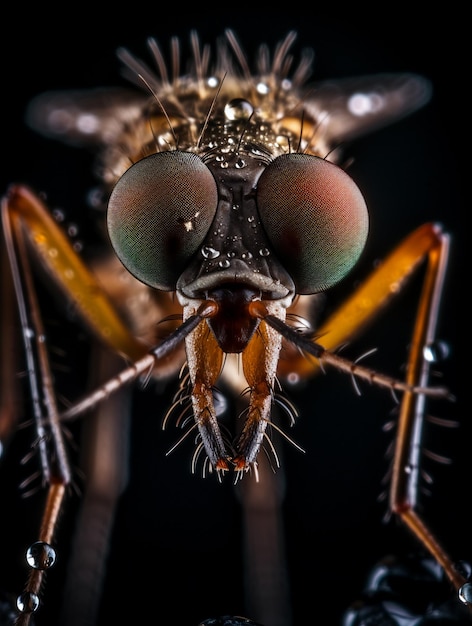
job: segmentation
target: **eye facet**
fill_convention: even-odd
[[[124,266],[139,280],[152,287],[162,290],[174,290],[176,282],[191,257],[201,245],[210,227],[216,212],[218,197],[216,183],[210,171],[198,156],[192,153],[180,151],[168,151],[150,155],[131,166],[119,180],[113,190],[109,200],[107,216],[108,231],[113,248]]]
[[[364,247],[368,231],[368,214],[365,201],[357,185],[341,168],[330,162],[312,155],[294,153],[280,156],[266,167],[259,179],[257,187],[257,202],[261,221],[278,257],[292,276],[299,294],[310,294],[328,289],[343,278],[357,262]]]

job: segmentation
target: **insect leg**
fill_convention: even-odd
[[[53,388],[53,381],[45,341],[45,335],[34,288],[31,269],[24,236],[24,226],[16,213],[8,211],[8,203],[2,203],[2,224],[14,285],[22,330],[37,437],[36,445],[40,457],[43,483],[49,487],[37,541],[28,548],[26,555],[27,562],[31,569],[23,593],[17,598],[17,606],[20,613],[17,620],[17,625],[26,626],[30,621],[31,615],[39,606],[39,598],[46,571],[54,564],[56,556],[52,545],[57,527],[59,515],[63,507],[66,488],[71,478],[70,468]]]
[[[332,350],[362,331],[394,297],[399,295],[405,282],[419,269],[420,265],[426,263],[425,274],[409,350],[406,379],[401,402],[390,495],[390,506],[423,545],[442,566],[446,575],[456,589],[462,601],[471,606],[471,585],[457,569],[444,548],[440,545],[418,514],[415,508],[417,498],[423,422],[427,395],[434,395],[434,389],[429,388],[433,393],[428,393],[429,363],[425,354],[434,341],[449,247],[449,238],[438,225],[429,223],[420,227],[403,240],[355,292],[317,331],[317,336],[322,339],[324,349]],[[290,362],[281,362],[282,375],[287,375],[293,370],[304,377],[316,373],[325,361],[322,352],[318,354],[310,349],[316,360],[295,354]],[[354,363],[350,372],[356,376],[356,367]],[[438,389],[438,395],[444,394],[444,390]],[[392,389],[401,388],[392,384]],[[371,375],[366,371],[366,379]],[[376,383],[375,377],[370,380]]]
[[[151,370],[157,359],[147,353],[147,347],[137,341],[121,319],[101,285],[74,250],[66,236],[51,217],[47,208],[36,194],[24,186],[12,185],[2,201],[2,212],[4,237],[9,256],[10,273],[5,277],[3,294],[6,299],[4,311],[14,302],[16,295],[24,340],[32,399],[38,434],[36,447],[41,457],[43,477],[43,484],[49,486],[48,502],[45,506],[39,540],[49,544],[53,537],[57,515],[62,507],[66,486],[71,479],[61,426],[62,418],[58,416],[45,339],[32,276],[38,265],[44,270],[52,291],[61,293],[79,315],[87,329],[98,338],[101,344],[122,363],[124,358],[138,359],[144,355],[148,357],[147,369]],[[83,499],[85,512],[90,501],[99,499],[102,512],[110,520],[114,511],[113,497],[118,497],[123,479],[118,479],[116,492],[107,485],[106,498],[96,487],[100,477],[91,473],[87,477]],[[1,388],[10,390],[17,386],[16,374],[18,370],[13,361],[18,351],[9,340],[2,343],[2,369],[7,385]],[[21,599],[25,611],[31,611],[37,603],[36,598],[43,576],[42,570],[33,569],[26,588],[28,594]],[[85,522],[82,528],[79,520],[77,544],[85,536],[84,545],[97,545],[96,541],[106,536],[103,526],[95,534],[95,526]],[[9,395],[2,398],[3,434],[6,440],[12,429],[15,399]],[[85,602],[81,587],[71,583],[74,588],[74,600],[85,603],[90,609],[101,591],[96,577],[93,587],[94,599],[89,594]],[[101,452],[101,463],[112,463],[111,454],[105,456],[104,451],[110,449],[110,439]],[[122,470],[125,459],[121,458],[118,467],[110,465],[107,472]],[[97,560],[104,558],[105,552],[97,548],[92,555]],[[89,571],[98,571],[101,566],[96,561]],[[25,613],[20,619],[27,624],[30,615]],[[108,413],[112,407],[108,403],[103,412]],[[81,571],[82,577],[88,578],[88,574]],[[75,554],[83,551],[76,547]]]
[[[417,394],[407,391],[401,401],[390,491],[390,508],[417,537],[442,567],[446,575],[457,591],[461,600],[472,610],[472,585],[456,567],[445,550],[440,544],[419,515],[416,508],[419,482],[423,429],[426,399],[423,394]],[[445,235],[439,235],[436,243],[428,249],[426,272],[413,331],[408,358],[406,380],[409,384],[423,386],[429,381],[430,360],[426,357],[427,351],[434,343],[440,303],[446,269],[450,239]]]

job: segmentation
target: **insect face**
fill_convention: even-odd
[[[173,40],[173,66],[169,71],[156,41],[148,40],[157,73],[123,49],[118,54],[140,91],[116,89],[42,94],[32,102],[27,115],[30,125],[50,138],[97,148],[100,181],[106,200],[102,212],[103,252],[86,265],[49,214],[40,197],[23,185],[13,185],[4,198],[3,213],[5,236],[27,357],[44,481],[50,487],[40,532],[39,554],[48,554],[71,473],[62,431],[63,424],[99,407],[113,407],[110,399],[136,381],[167,380],[182,372],[181,384],[164,419],[164,426],[173,414],[186,433],[196,435],[192,469],[202,459],[203,473],[223,474],[233,469],[236,482],[247,473],[258,479],[261,457],[274,468],[280,462],[270,434],[279,430],[271,415],[276,402],[294,422],[297,411],[278,389],[289,378],[306,379],[327,366],[401,395],[398,434],[393,463],[390,505],[443,568],[466,605],[470,587],[416,513],[410,495],[417,492],[419,453],[426,398],[448,396],[446,388],[429,386],[429,362],[423,349],[433,344],[450,239],[436,223],[426,223],[407,236],[350,298],[321,323],[311,313],[322,295],[345,279],[360,259],[369,234],[368,210],[363,194],[344,167],[339,145],[397,120],[427,103],[430,93],[429,81],[412,74],[367,76],[306,86],[312,55],[306,52],[293,72],[290,49],[296,35],[289,33],[271,57],[262,45],[254,72],[231,30],[218,44],[215,63],[211,67],[209,53],[192,33],[193,64],[186,75],[180,73],[177,41]],[[71,303],[84,328],[113,354],[125,358],[129,365],[62,411],[57,406],[32,276],[37,262],[53,285]],[[363,330],[385,308],[420,266],[427,266],[404,380],[398,380],[341,357],[337,350]],[[38,602],[44,571],[35,562],[19,607],[24,625]],[[221,424],[220,382],[244,403],[238,426],[231,430]],[[174,330],[164,335],[155,331],[159,320],[174,322]]]

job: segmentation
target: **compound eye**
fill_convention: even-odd
[[[368,231],[368,214],[365,201],[357,185],[342,169],[330,162],[312,155],[294,153],[280,156],[267,166],[259,178],[257,189],[257,202],[261,221],[279,259],[293,278],[298,294],[309,294],[326,290],[341,280],[357,262],[365,245]]]
[[[107,222],[110,239],[117,256],[132,275],[149,286],[162,290],[174,290],[177,280],[193,255],[201,245],[210,227],[216,212],[218,199],[216,183],[210,171],[198,156],[192,153],[180,151],[169,151],[153,154],[137,162],[128,169],[118,181],[111,194],[108,205]]]

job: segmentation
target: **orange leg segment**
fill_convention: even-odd
[[[421,265],[425,263],[425,273],[409,349],[405,383],[411,388],[427,388],[429,378],[429,363],[424,350],[433,344],[439,313],[439,307],[446,269],[449,245],[449,238],[437,224],[427,223],[420,227],[403,240],[400,244],[371,274],[349,299],[316,330],[316,335],[326,350],[333,350],[360,333],[401,290],[403,285]],[[462,601],[471,608],[472,587],[457,569],[449,556],[420,518],[415,509],[417,496],[422,434],[426,399],[424,394],[408,390],[403,393],[400,408],[390,491],[390,508],[400,518],[443,568],[448,578],[457,590]],[[279,374],[286,375],[293,371],[303,378],[319,372],[323,359],[307,358],[306,354],[298,354],[292,360],[279,363]]]

